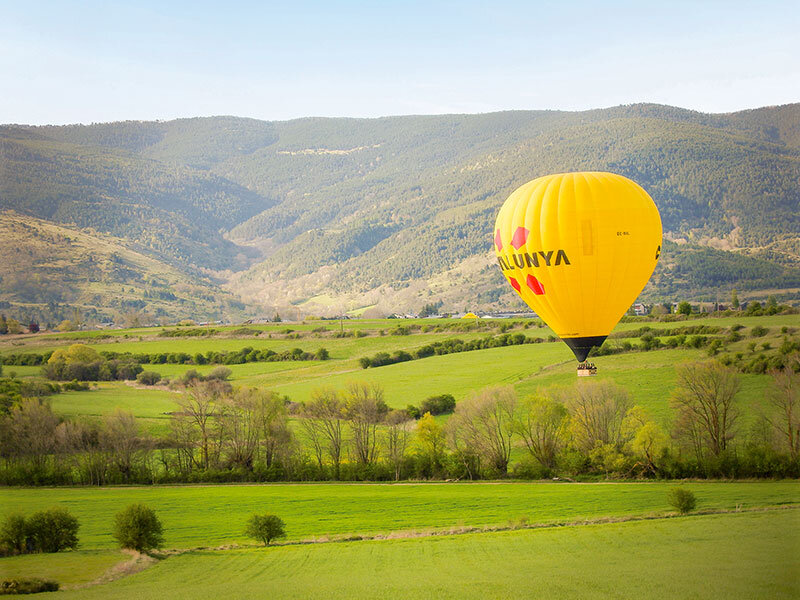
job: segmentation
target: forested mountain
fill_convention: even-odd
[[[413,116],[372,119],[302,119],[280,123],[225,117],[55,127],[0,127],[0,206],[39,218],[115,235],[135,250],[148,253],[188,273],[213,273],[253,307],[294,304],[314,313],[376,304],[388,311],[417,308],[426,302],[442,300],[447,308],[505,306],[516,302],[491,261],[491,232],[496,211],[513,189],[538,175],[575,170],[608,170],[631,177],[651,193],[660,210],[669,243],[646,296],[665,299],[713,294],[723,290],[791,289],[800,286],[800,103],[719,116],[658,105],[636,105],[581,112],[516,111],[477,115]]]

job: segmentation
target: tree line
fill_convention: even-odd
[[[0,483],[14,485],[261,481],[446,479],[583,477],[642,478],[725,477],[800,477],[800,375],[791,368],[772,371],[772,387],[751,426],[741,427],[740,375],[716,360],[678,366],[676,387],[669,401],[675,416],[669,424],[654,419],[643,407],[633,405],[625,389],[609,381],[585,380],[566,388],[548,388],[520,399],[511,387],[492,387],[475,392],[455,404],[453,415],[443,423],[427,411],[417,420],[407,410],[389,409],[380,386],[354,382],[343,389],[317,388],[306,403],[294,403],[270,390],[233,387],[220,379],[191,382],[169,421],[169,433],[156,438],[144,432],[134,415],[119,410],[96,421],[59,418],[41,399],[22,399],[0,421]],[[446,398],[430,405],[449,404]]]

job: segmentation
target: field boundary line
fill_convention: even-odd
[[[504,524],[467,526],[463,525],[445,528],[434,528],[419,530],[398,530],[387,533],[362,534],[354,533],[315,536],[311,538],[273,542],[269,547],[295,546],[362,541],[374,541],[418,538],[512,531],[561,528],[655,520],[667,520],[677,518],[687,518],[717,515],[768,512],[790,510],[800,510],[800,504],[781,504],[770,506],[699,510],[686,515],[674,512],[650,513],[635,515],[611,516],[561,521],[530,523],[524,518]],[[159,551],[153,555],[164,557],[199,551],[220,551],[259,548],[264,548],[262,544],[243,544],[235,543],[211,547],[204,546],[182,549],[174,549]]]

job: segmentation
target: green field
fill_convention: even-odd
[[[504,347],[439,356],[363,370],[356,359],[397,350],[411,351],[429,343],[455,338],[465,340],[500,334],[499,326],[515,325],[511,331],[545,339],[551,331],[532,322],[527,330],[523,321],[477,325],[457,320],[419,320],[347,320],[341,324],[342,331],[366,331],[367,337],[330,337],[341,329],[338,322],[322,321],[246,326],[263,333],[257,337],[229,337],[233,327],[216,327],[218,336],[193,338],[158,338],[161,328],[105,332],[92,331],[30,336],[0,342],[0,353],[34,351],[39,352],[79,341],[90,343],[95,349],[140,352],[205,352],[211,350],[237,350],[247,346],[281,351],[298,346],[309,352],[323,346],[331,352],[331,361],[263,362],[229,365],[232,384],[269,388],[296,401],[307,401],[313,389],[325,386],[344,388],[350,381],[366,381],[382,385],[388,405],[402,409],[411,404],[418,405],[430,395],[450,393],[459,401],[473,391],[489,385],[513,385],[521,397],[551,385],[571,385],[575,383],[574,359],[565,344],[558,342]],[[634,403],[642,406],[666,428],[673,416],[668,401],[675,382],[675,366],[682,362],[708,359],[705,349],[679,348],[603,356],[593,359],[599,368],[598,379],[611,379],[627,389]],[[101,383],[96,389],[53,396],[51,402],[57,412],[66,416],[94,417],[112,413],[118,406],[145,420],[150,432],[163,432],[179,395],[161,386],[151,390],[120,383]],[[728,351],[751,355],[748,344],[755,342],[777,348],[784,339],[780,328],[800,329],[800,315],[779,315],[760,317],[708,317],[672,323],[636,322],[618,324],[615,331],[622,332],[648,325],[654,333],[676,327],[706,325],[721,327],[743,325],[741,341],[730,343]],[[740,403],[744,413],[739,425],[745,432],[758,414],[756,409],[771,384],[768,375],[741,375]],[[156,364],[145,367],[173,380],[192,368],[206,374],[217,365]],[[40,367],[4,366],[6,374],[13,371],[20,377],[37,377]],[[420,326],[409,335],[389,335],[398,327]],[[748,334],[755,325],[769,329],[766,336],[754,338]],[[468,331],[454,331],[452,327],[473,327]],[[611,339],[608,344],[618,344],[625,340]],[[452,328],[436,332],[435,328]],[[289,338],[300,333],[300,339]],[[102,335],[113,337],[97,340]]]
[[[81,545],[88,550],[114,547],[108,528],[115,513],[129,503],[142,502],[153,507],[164,521],[166,546],[184,548],[246,541],[242,531],[249,515],[256,511],[277,513],[286,521],[289,537],[294,540],[351,533],[378,533],[401,530],[503,524],[525,518],[534,524],[624,515],[639,515],[670,510],[666,500],[667,490],[675,484],[654,482],[589,484],[549,483],[303,484],[131,487],[35,489],[5,488],[1,490],[0,515],[16,512],[27,512],[55,505],[64,506],[81,520]],[[721,483],[695,482],[685,485],[696,494],[700,509],[728,509],[800,503],[800,482]]]
[[[33,576],[58,581],[64,588],[93,581],[101,576],[110,568],[128,558],[125,554],[118,550],[80,550],[49,554],[37,554],[0,558],[0,579],[16,577]]]
[[[182,598],[243,598],[264,597],[297,598],[554,598],[738,598],[791,599],[800,595],[800,546],[797,535],[800,510],[767,513],[745,513],[562,528],[405,539],[291,546],[245,550],[197,551],[165,559],[145,571],[108,584],[61,594],[65,598],[139,599]]]

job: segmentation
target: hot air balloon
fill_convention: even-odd
[[[642,290],[652,274],[661,253],[662,233],[660,215],[652,199],[638,184],[620,175],[603,172],[580,172],[544,176],[524,184],[511,194],[501,208],[496,220],[494,244],[499,264],[506,279],[522,298],[572,350],[579,362],[579,374],[592,347],[599,347]]]

